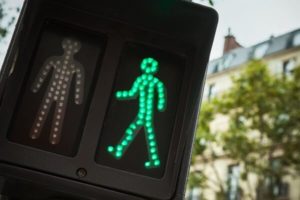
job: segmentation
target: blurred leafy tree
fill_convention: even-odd
[[[258,179],[259,187],[268,183],[266,187],[270,188],[277,183],[286,175],[299,175],[300,169],[300,154],[298,148],[300,144],[300,84],[299,80],[300,76],[300,68],[296,68],[291,75],[285,76],[277,76],[271,73],[266,65],[261,61],[256,61],[251,62],[239,76],[231,78],[233,83],[232,88],[212,101],[204,103],[200,112],[199,125],[196,137],[194,155],[200,156],[207,155],[213,159],[217,159],[211,144],[215,144],[222,147],[224,153],[227,157],[240,163],[244,169],[240,179],[247,184],[250,190],[257,187],[258,185],[252,186],[248,177],[249,173],[257,174]],[[210,123],[220,114],[227,117],[229,126],[227,130],[219,130],[213,133],[210,127]],[[261,199],[274,199],[275,194],[271,189],[261,192]],[[221,192],[227,189],[222,182],[220,189]],[[253,195],[249,195],[250,199],[254,199]],[[205,177],[208,181],[210,177]]]
[[[210,128],[210,122],[214,119],[216,111],[215,108],[214,103],[210,102],[204,102],[201,106],[201,110],[198,123],[192,155],[192,166],[197,163],[198,159],[200,159],[205,163],[210,163],[210,166],[213,170],[215,177],[217,177],[217,181],[211,181],[210,177],[206,174],[201,171],[196,169],[192,169],[189,177],[188,186],[191,190],[191,188],[199,187],[203,189],[208,187],[208,183],[214,184],[218,190],[214,192],[216,192],[216,200],[222,200],[222,197],[225,197],[226,195],[225,185],[221,178],[221,175],[219,174],[214,162],[209,162],[212,160],[217,159],[216,154],[211,144],[216,142],[216,136]],[[205,199],[205,195],[204,197],[202,193],[201,199]]]
[[[197,129],[199,133],[200,134],[196,134],[196,136],[193,150],[192,155],[192,165],[196,163],[197,161],[197,155],[203,155],[203,154],[206,149],[206,140],[214,139],[214,137],[210,136],[210,129],[209,124],[207,124],[205,120],[199,120],[198,126]],[[204,188],[208,185],[206,185],[207,178],[205,174],[204,174],[200,171],[195,170],[190,173],[188,184],[189,189],[190,188],[199,187]],[[208,119],[210,122],[213,118],[213,112],[211,112],[212,107],[210,107],[210,104],[203,104],[201,110],[199,119]]]
[[[0,0],[0,41],[7,35],[9,27],[15,22],[15,16],[11,16],[10,13],[15,11],[19,12],[19,8],[11,8],[6,6],[6,1],[4,0]]]

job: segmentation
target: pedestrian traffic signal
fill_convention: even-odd
[[[213,9],[177,0],[163,2],[159,0],[146,1],[142,0],[119,1],[73,0],[27,0],[25,4],[13,39],[2,70],[0,84],[0,176],[3,180],[1,187],[2,194],[18,198],[37,199],[59,197],[65,199],[120,199],[124,200],[161,199],[183,199],[193,137],[206,67],[216,26],[217,16]]]

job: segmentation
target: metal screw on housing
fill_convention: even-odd
[[[86,176],[87,174],[87,170],[83,168],[79,168],[76,172],[76,175],[80,178],[82,178]]]

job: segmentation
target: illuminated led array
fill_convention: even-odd
[[[50,136],[50,143],[54,145],[60,142],[62,128],[66,109],[70,91],[70,87],[72,79],[74,75],[76,76],[75,87],[75,104],[81,104],[83,100],[84,92],[84,68],[79,64],[73,60],[74,54],[78,52],[81,46],[80,42],[72,39],[66,39],[62,41],[62,46],[64,50],[64,55],[60,57],[52,57],[47,60],[36,78],[32,88],[32,92],[37,93],[41,87],[44,81],[47,77],[51,69],[53,68],[53,73],[41,104],[36,118],[31,131],[30,136],[33,140],[39,138],[44,124],[46,120],[50,110],[51,105],[56,101],[55,108],[55,112],[53,118],[52,126]]]
[[[137,78],[133,84],[132,88],[128,91],[116,91],[116,99],[123,100],[130,99],[134,97],[139,97],[139,108],[136,119],[129,126],[126,130],[124,135],[116,147],[108,146],[107,151],[112,154],[115,158],[120,159],[128,147],[134,139],[139,130],[143,127],[145,129],[147,145],[149,157],[149,161],[145,162],[145,168],[154,168],[160,166],[160,162],[153,124],[155,95],[157,91],[158,98],[157,109],[162,112],[166,106],[166,97],[164,84],[157,78],[153,76],[158,70],[158,62],[152,58],[144,58],[140,66],[143,74]]]

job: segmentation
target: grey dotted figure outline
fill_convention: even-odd
[[[45,122],[49,114],[50,109],[52,104],[55,103],[55,110],[53,118],[52,123],[49,139],[50,144],[55,145],[59,143],[61,139],[62,135],[61,133],[65,116],[70,90],[72,80],[75,75],[75,93],[74,102],[78,105],[82,104],[84,96],[84,87],[85,71],[83,66],[78,62],[74,59],[74,55],[79,51],[81,47],[81,43],[77,40],[73,38],[65,38],[62,42],[62,47],[64,51],[63,56],[58,56],[50,57],[47,59],[36,77],[31,89],[32,93],[37,93],[52,69],[53,69],[53,73],[48,86],[46,90],[38,111],[32,127],[30,133],[30,138],[34,140],[39,138]]]

